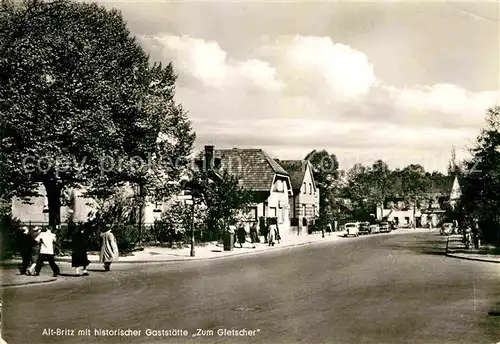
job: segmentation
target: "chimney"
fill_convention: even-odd
[[[205,165],[206,171],[212,171],[214,168],[214,146],[212,145],[207,145],[204,147],[205,151]]]

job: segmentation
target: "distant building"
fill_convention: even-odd
[[[415,205],[411,202],[405,202],[403,196],[390,198],[385,200],[383,212],[379,207],[377,210],[377,217],[379,220],[383,218],[403,226],[409,225],[415,217],[415,225],[418,227],[423,226],[427,226],[431,223],[436,226],[443,221],[446,210],[446,205],[455,206],[461,195],[460,183],[458,177],[454,176],[430,176],[431,180],[431,184],[425,198]]]

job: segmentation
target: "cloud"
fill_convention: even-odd
[[[446,83],[400,88],[387,84],[376,76],[374,67],[364,53],[344,44],[334,42],[328,37],[300,36],[282,36],[266,40],[251,53],[237,58],[223,49],[218,42],[193,37],[164,34],[141,39],[146,49],[162,56],[166,62],[172,61],[179,78],[177,97],[189,111],[200,145],[211,143],[221,147],[262,147],[274,152],[295,152],[295,156],[288,155],[281,158],[302,158],[309,149],[324,149],[343,154],[367,151],[370,158],[383,151],[386,156],[376,157],[390,160],[390,152],[399,152],[393,161],[402,161],[408,157],[437,160],[436,154],[448,154],[452,145],[463,146],[470,143],[483,125],[486,109],[500,99],[497,91],[472,92],[460,86]]]
[[[276,80],[276,71],[266,62],[255,59],[240,61],[228,58],[226,51],[223,50],[217,42],[194,38],[187,36],[159,35],[142,37],[142,41],[161,50],[164,56],[168,57],[172,60],[177,71],[181,73],[181,77],[186,77],[199,82],[206,86],[222,89],[241,88],[246,88],[261,89],[265,91],[272,91],[279,90],[283,85]]]
[[[329,37],[295,36],[282,36],[272,42],[265,44],[260,53],[274,62],[279,75],[284,80],[288,90],[293,94],[320,94],[328,98],[332,98],[338,101],[353,101],[367,94],[376,81],[373,67],[365,54],[346,45],[335,43]]]

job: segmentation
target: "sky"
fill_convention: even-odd
[[[130,1],[114,2],[105,0],[99,3],[121,10],[130,29],[153,60],[173,64],[178,77],[176,99],[187,110],[197,135],[196,149],[208,144],[220,148],[262,148],[272,156],[281,159],[302,159],[313,149],[324,149],[336,155],[343,170],[357,163],[370,164],[379,159],[386,161],[390,168],[403,167],[411,163],[421,163],[427,171],[446,170],[454,145],[459,159],[465,156],[483,126],[487,108],[496,105],[499,100],[500,67],[499,6],[497,1],[483,2],[381,2],[217,1],[188,2],[146,1]]]

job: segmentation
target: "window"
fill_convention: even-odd
[[[309,183],[309,194],[312,194],[312,185],[313,184]]]
[[[304,216],[305,218],[306,214],[306,205],[304,205],[306,204],[302,205],[302,216]]]
[[[252,207],[248,208],[248,213],[247,215],[249,219],[253,220],[257,220],[257,207]]]
[[[276,189],[274,189],[278,192],[284,192],[284,184],[282,180],[278,180],[276,183]]]
[[[303,186],[303,193],[306,194],[307,192],[306,184],[304,181]]]
[[[316,217],[317,213],[316,212],[316,205],[313,205],[313,217]]]

